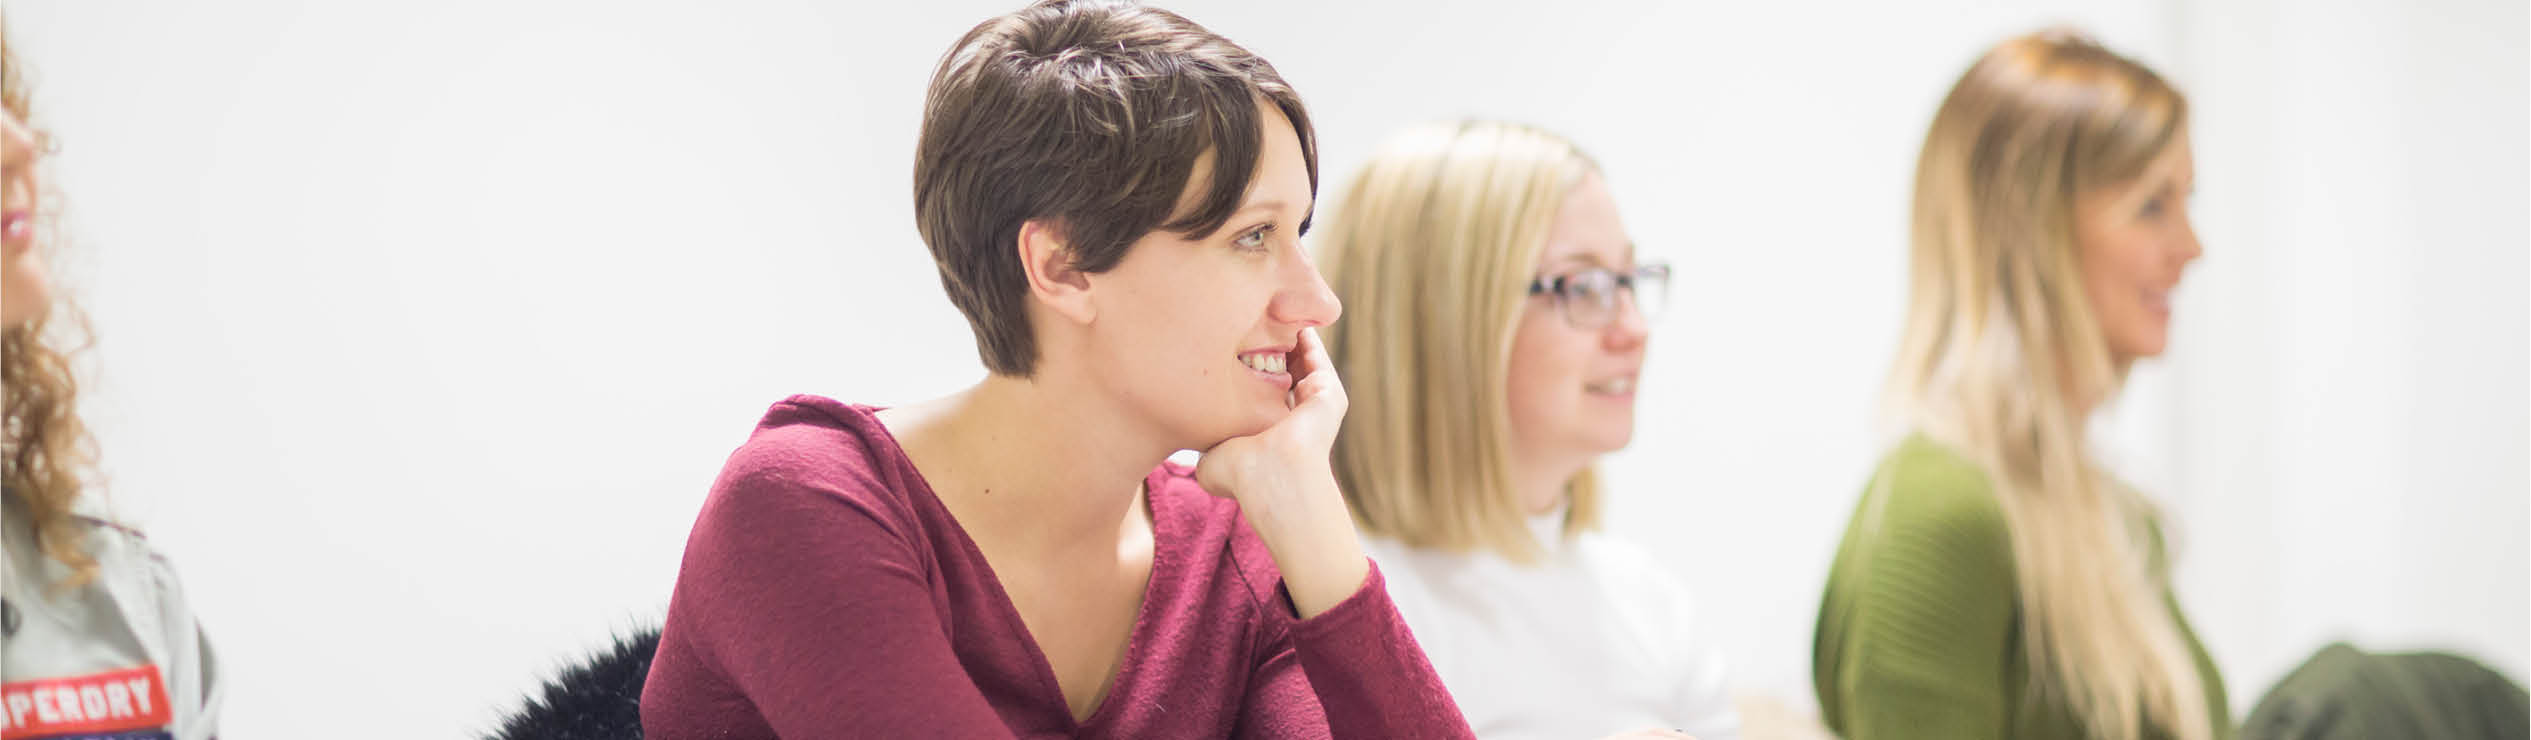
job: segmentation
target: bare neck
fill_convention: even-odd
[[[1515,462],[1511,471],[1513,487],[1524,515],[1534,517],[1549,514],[1565,504],[1570,481],[1588,466],[1588,460],[1558,464],[1538,462]]]
[[[955,395],[880,412],[879,416],[931,487],[979,545],[1051,556],[1072,552],[1112,552],[1116,543],[1149,527],[1141,493],[1142,479],[1173,451],[1150,434],[1135,434],[1146,426],[1122,414],[1117,407],[1043,372],[1031,379],[994,375]]]

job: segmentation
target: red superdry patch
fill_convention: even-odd
[[[39,738],[63,735],[103,733],[164,727],[171,721],[171,711],[160,671],[153,665],[74,677],[38,679],[0,684],[0,739]]]

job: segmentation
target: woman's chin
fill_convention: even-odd
[[[1591,448],[1598,454],[1608,454],[1620,451],[1631,444],[1635,432],[1630,420],[1625,426],[1600,430],[1593,436]]]
[[[0,328],[13,329],[28,325],[44,318],[50,311],[49,296],[35,290],[28,290],[23,292],[11,291],[4,299],[0,299]]]
[[[2120,361],[2131,362],[2135,360],[2158,358],[2167,350],[2167,333],[2150,333],[2136,336],[2113,347],[2113,353]]]
[[[1199,426],[1202,432],[1193,436],[1199,444],[1188,449],[1207,450],[1231,439],[1261,434],[1290,414],[1290,410],[1279,406],[1270,408],[1262,406],[1241,411],[1236,419],[1222,418]]]
[[[11,329],[43,318],[49,312],[51,305],[50,286],[45,279],[41,264],[30,258],[13,260],[5,270],[0,270],[0,324]]]
[[[1253,408],[1247,419],[1243,421],[1238,432],[1231,435],[1232,437],[1249,436],[1262,433],[1290,415],[1292,410],[1280,403],[1269,405],[1263,405]]]

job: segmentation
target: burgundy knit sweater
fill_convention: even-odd
[[[727,463],[694,524],[640,710],[651,738],[1220,738],[1419,738],[1474,737],[1395,610],[1375,566],[1359,591],[1315,618],[1296,620],[1274,563],[1233,502],[1206,495],[1186,467],[1166,463],[1146,479],[1156,550],[1144,600],[1110,690],[1088,720],[1075,722],[1047,663],[984,558],[868,407],[799,395],[775,405]]]

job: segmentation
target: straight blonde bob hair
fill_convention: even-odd
[[[1328,347],[1353,400],[1333,448],[1333,464],[1352,511],[1364,531],[1412,546],[1460,552],[1486,548],[1516,562],[1533,561],[1539,552],[1510,481],[1510,424],[1506,384],[1513,337],[1547,233],[1569,192],[1599,166],[1568,140],[1534,127],[1487,120],[1415,126],[1388,141],[1348,185],[1335,212],[1320,233],[1321,263],[1329,284],[1348,310],[1328,331]],[[1567,483],[1566,535],[1598,527],[1600,494],[1595,471],[1587,469]]]
[[[2110,478],[2092,459],[2084,432],[2089,411],[2116,393],[2128,369],[2110,350],[2086,297],[2074,234],[2073,200],[2081,193],[2128,183],[2184,136],[2189,112],[2184,97],[2155,72],[2072,31],[2052,30],[2007,40],[1976,61],[1944,98],[1924,142],[1915,181],[1910,296],[1901,347],[1886,391],[1892,418],[1980,463],[1997,493],[2015,559],[2020,625],[2037,690],[2063,700],[2098,740],[2131,740],[2159,732],[2176,740],[2203,740],[2212,729],[2202,681],[2163,594],[2169,581],[2152,504]]]

